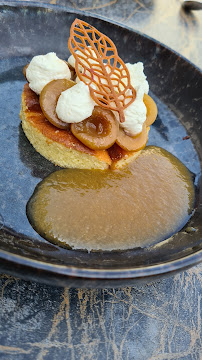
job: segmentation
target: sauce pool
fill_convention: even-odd
[[[123,169],[112,171],[65,169],[54,172],[44,179],[36,188],[27,205],[27,216],[34,229],[44,238],[60,246],[78,249],[111,251],[112,250],[125,250],[141,246],[142,247],[164,240],[181,229],[186,223],[191,215],[194,204],[195,196],[194,186],[191,173],[179,160],[167,151],[157,147],[151,146],[146,148],[136,160]]]

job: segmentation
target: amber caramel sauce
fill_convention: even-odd
[[[185,225],[193,209],[195,194],[191,173],[180,161],[171,154],[161,148],[150,146],[145,149],[135,161],[122,170],[111,171],[67,169],[56,171],[43,180],[37,187],[27,205],[27,213],[29,220],[36,231],[46,239],[61,246],[69,246],[75,249],[100,250],[122,250],[146,246],[165,239],[178,231]]]

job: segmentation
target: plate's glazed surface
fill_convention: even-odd
[[[34,7],[2,6],[0,32],[1,39],[0,58],[0,146],[1,152],[0,165],[1,169],[0,178],[1,196],[0,209],[1,219],[0,246],[1,268],[7,272],[56,284],[60,280],[61,284],[68,283],[73,286],[77,285],[80,277],[80,285],[99,286],[111,286],[115,284],[131,283],[135,279],[169,272],[190,266],[201,260],[202,209],[200,187],[200,170],[202,143],[200,96],[202,88],[202,77],[200,72],[191,64],[176,54],[150,39],[134,32],[134,31],[81,13],[67,12],[58,8],[50,9]],[[147,248],[140,248],[124,252],[100,253],[90,253],[62,249],[49,243],[40,237],[31,227],[26,216],[26,204],[38,182],[57,168],[37,154],[23,134],[19,121],[20,99],[24,83],[22,68],[34,55],[55,51],[59,57],[66,59],[69,55],[67,44],[70,26],[76,16],[85,20],[112,38],[117,46],[120,56],[127,62],[143,61],[145,65],[145,72],[148,78],[152,95],[156,101],[159,109],[158,119],[150,131],[149,144],[161,146],[175,155],[195,174],[195,182],[198,188],[197,210],[187,226],[189,231],[184,229],[168,240]],[[182,140],[188,134],[190,139]]]

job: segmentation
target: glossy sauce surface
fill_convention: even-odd
[[[43,180],[37,187],[27,206],[27,215],[32,225],[39,234],[48,240],[62,246],[69,246],[76,249],[99,250],[122,250],[146,246],[165,239],[182,228],[191,214],[194,202],[194,187],[191,173],[178,159],[163,149],[151,146],[146,148],[136,160],[127,167],[119,171],[98,171],[67,169],[56,171]]]

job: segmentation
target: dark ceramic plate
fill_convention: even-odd
[[[1,169],[0,178],[1,196],[0,207],[1,219],[0,242],[0,267],[2,271],[29,279],[60,285],[91,287],[129,285],[138,280],[154,278],[160,275],[186,268],[199,262],[202,257],[202,198],[200,190],[200,168],[202,152],[202,139],[201,104],[199,96],[202,91],[202,77],[200,71],[187,61],[175,53],[149,38],[137,33],[130,29],[90,15],[57,7],[37,6],[24,3],[13,4],[0,5],[1,16],[0,27],[0,146],[0,163]],[[144,61],[151,91],[157,103],[159,111],[158,119],[150,132],[149,143],[163,147],[178,157],[195,175],[195,181],[198,188],[197,209],[194,215],[184,229],[167,240],[146,248],[138,248],[128,251],[105,253],[90,253],[63,249],[49,243],[38,235],[29,224],[26,215],[26,204],[37,184],[46,176],[56,169],[55,167],[39,155],[28,142],[21,129],[19,117],[21,94],[24,83],[22,68],[35,55],[52,51],[56,52],[58,56],[66,59],[69,55],[67,44],[70,26],[76,16],[83,19],[111,37],[117,46],[120,56],[126,62]],[[190,139],[182,140],[189,134]]]

